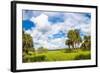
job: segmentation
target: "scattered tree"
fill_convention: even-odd
[[[91,48],[91,37],[89,36],[84,36],[83,42],[84,41],[81,46],[81,48],[85,50],[85,49],[90,50]]]
[[[75,29],[76,30],[69,30],[68,33],[68,40],[66,40],[65,44],[69,46],[69,48],[73,47],[71,48],[77,48],[81,42],[82,41],[81,38],[79,30]],[[77,47],[77,45],[78,45],[78,46]]]
[[[23,46],[22,44],[23,50],[23,52],[24,50],[27,54],[30,49],[30,51],[34,51],[34,50],[33,46],[34,48],[32,37],[28,34],[26,34],[23,30],[22,35],[23,35],[22,38],[22,42]]]

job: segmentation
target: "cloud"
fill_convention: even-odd
[[[33,18],[33,12],[30,10],[22,10],[23,18],[23,20],[29,20],[32,16]]]
[[[55,12],[57,14],[53,14],[54,12],[50,14],[47,16],[49,16],[48,21],[52,23],[53,24],[61,22],[64,22],[65,18],[64,19],[64,14],[59,12],[57,12],[59,13]],[[51,15],[52,14],[54,15]]]
[[[43,28],[47,26],[49,26],[48,17],[47,15],[43,14],[42,14],[37,17],[35,19],[36,24],[38,28]]]
[[[35,24],[35,25],[34,29],[33,27],[30,29],[24,31],[29,34],[33,37],[33,39],[35,48],[44,47],[50,49],[56,49],[68,47],[65,45],[65,41],[67,38],[67,34],[70,29],[80,29],[81,33],[81,34],[86,35],[90,35],[91,29],[90,20],[91,22],[91,15],[88,13],[68,13],[62,12],[64,13],[56,12],[47,12],[39,11],[41,12],[37,11],[32,11],[32,15],[33,14],[31,18],[29,20]]]
[[[49,22],[48,21],[48,16],[44,14],[42,14],[36,17],[37,18],[32,18],[31,21],[34,22],[35,22],[36,26],[36,27],[38,30],[39,31],[43,33],[45,33],[52,28],[51,27],[51,26]]]
[[[80,26],[81,31],[85,34],[83,35],[90,35],[91,33],[91,25],[86,25],[84,24]]]
[[[65,15],[69,20],[73,22],[74,20],[74,24],[82,24],[80,23],[89,24],[90,23],[91,15],[90,13],[65,13]]]

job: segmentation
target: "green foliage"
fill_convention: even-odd
[[[89,36],[84,36],[84,41],[81,46],[82,49],[85,50],[90,50],[91,48],[91,37]]]
[[[65,41],[65,44],[68,45],[68,48],[72,48],[70,47],[73,46],[73,42],[69,39]]]
[[[85,59],[83,60],[87,59],[91,59],[91,56],[89,52],[88,54],[84,55],[86,54],[80,54],[75,57],[75,60],[82,60]]]
[[[76,30],[69,30],[67,35],[69,36],[67,36],[68,38],[65,43],[65,44],[69,46],[69,48],[72,47],[72,48],[76,48],[77,47],[76,44],[80,44],[81,40],[82,41],[79,30],[75,29]]]
[[[22,35],[22,42],[23,48],[23,52],[26,52],[28,55],[28,51],[34,51],[34,50],[33,46],[34,48],[32,37],[28,34],[26,34],[23,30]]]
[[[27,56],[23,58],[23,62],[25,63],[26,62],[38,62],[45,61],[46,60],[46,56],[44,55],[38,55],[36,56]]]
[[[66,45],[68,45],[68,48],[74,48],[72,49],[82,48],[84,50],[90,50],[91,48],[91,37],[89,36],[84,36],[84,39],[82,41],[79,30],[75,29],[76,30],[69,30],[67,36],[68,34],[68,38],[65,42]],[[77,47],[77,45],[78,45],[82,42],[81,46]]]
[[[83,51],[79,49],[76,50],[69,51],[68,50],[66,54],[64,51],[65,50],[61,50],[49,51],[46,53],[41,53],[33,54],[36,52],[31,52],[31,55],[27,54],[24,54],[23,59],[24,64],[25,63],[30,62],[42,62],[46,61],[44,62],[49,61],[63,61],[76,60],[83,60],[90,59],[91,55],[90,50]]]
[[[80,34],[79,30],[75,30],[77,29],[73,30],[69,30],[68,33],[68,38],[65,42],[66,46],[67,44],[69,48],[65,48],[62,50],[57,50],[49,51],[47,48],[41,47],[36,50],[34,48],[32,37],[28,34],[24,33],[24,30],[23,32],[23,36],[22,38],[23,42],[22,40],[23,44],[23,57],[22,55],[23,61],[24,63],[29,62],[35,62],[50,61],[61,61],[76,60],[80,60],[91,59],[91,54],[90,50],[91,46],[91,37],[89,36],[84,36],[84,38],[82,41]],[[82,42],[83,42],[81,45],[81,47],[77,47],[77,45],[78,45]]]
[[[32,38],[29,34],[23,34],[23,48],[29,48],[33,47],[33,43]]]
[[[31,58],[31,61],[34,62],[38,62],[45,61],[46,60],[46,56],[44,55],[39,55],[41,56],[36,56],[33,58]]]

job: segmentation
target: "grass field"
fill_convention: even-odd
[[[31,62],[44,62],[48,61],[46,62],[51,61],[62,61],[75,60],[84,60],[91,59],[91,54],[90,50],[86,50],[84,51],[79,49],[77,50],[58,50],[43,52],[39,53],[37,52],[29,52],[28,54],[24,53],[23,54],[23,61],[24,63]]]

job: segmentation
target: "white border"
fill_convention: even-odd
[[[53,6],[37,5],[20,4],[19,4],[17,4],[17,10],[16,14],[17,18],[17,25],[16,23],[17,27],[17,41],[15,42],[17,42],[16,46],[17,44],[16,50],[17,48],[17,60],[16,58],[17,66],[17,70],[28,69],[32,69],[45,68],[60,67],[65,67],[80,66],[90,65],[94,65],[96,64],[95,60],[96,62],[96,55],[95,57],[96,51],[96,41],[95,43],[96,39],[95,41],[96,36],[95,33],[96,33],[95,28],[96,27],[95,24],[96,26],[95,22],[96,24],[95,18],[96,20],[95,16],[96,14],[95,9],[91,8],[87,8],[75,7],[77,8],[73,7],[69,7],[65,6],[67,7]],[[22,33],[22,9],[31,10],[41,10],[41,9],[45,11],[64,11],[68,12],[66,11],[75,12],[87,12],[91,13],[91,40],[92,38],[91,45],[92,43],[91,50],[91,54],[92,52],[91,56],[91,60],[86,60],[82,61],[84,60],[79,61],[81,60],[75,61],[67,61],[53,62],[49,62],[33,63],[22,63],[22,35],[21,37]]]

